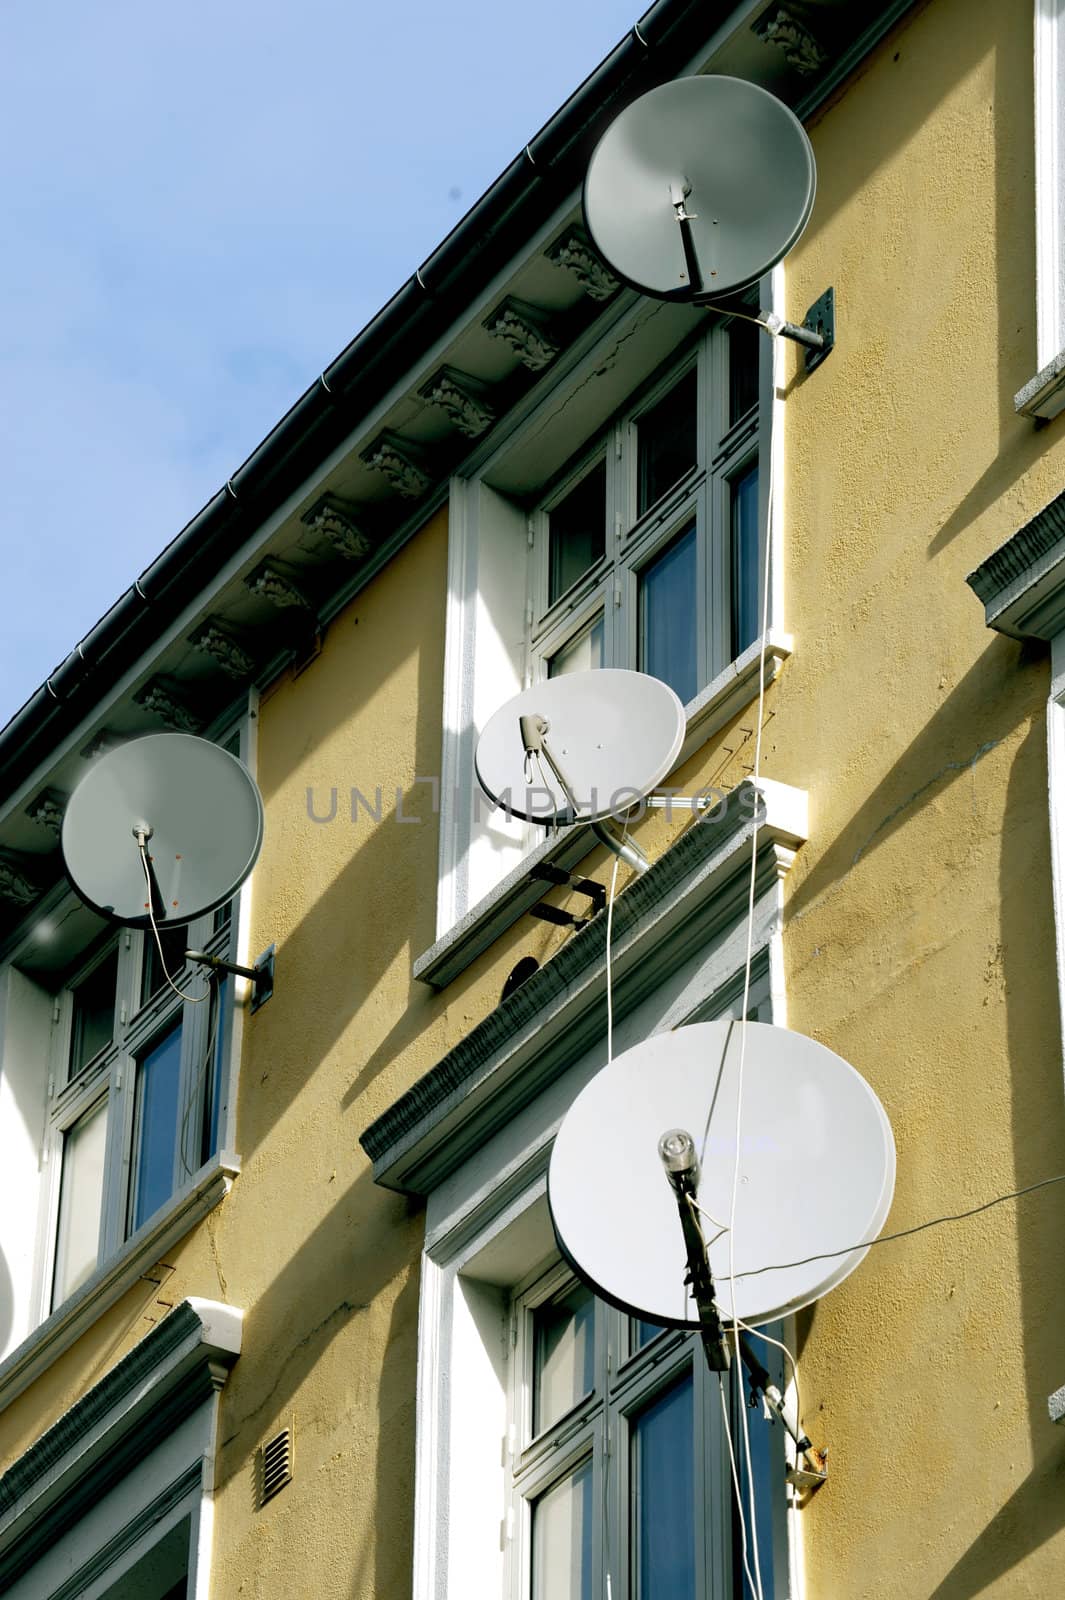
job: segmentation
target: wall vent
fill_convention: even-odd
[[[293,1474],[293,1424],[284,1428],[260,1447],[259,1456],[260,1479],[259,1492],[259,1505],[263,1506],[291,1481]]]

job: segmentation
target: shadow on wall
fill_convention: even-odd
[[[261,1437],[292,1407],[297,1393],[316,1368],[323,1367],[320,1384],[300,1400],[302,1428],[344,1437],[346,1427],[331,1409],[327,1418],[315,1417],[321,1406],[348,1406],[345,1455],[361,1455],[372,1420],[358,1411],[359,1393],[377,1396],[376,1460],[361,1500],[366,1542],[342,1553],[346,1568],[358,1575],[353,1594],[373,1593],[377,1600],[406,1600],[410,1585],[419,1264],[423,1230],[421,1212],[402,1198],[377,1188],[365,1171],[338,1200],[260,1295],[245,1322],[245,1349],[257,1352],[255,1361],[236,1362],[224,1392],[217,1481],[218,1491],[251,1469]],[[375,1304],[396,1283],[399,1287],[387,1318],[374,1314]],[[318,1495],[312,1473],[285,1492]],[[372,1585],[364,1576],[373,1567]]]
[[[1036,697],[1020,694],[1017,679],[1021,667],[1042,672],[1042,648],[1035,651],[1001,635],[996,636],[873,789],[789,899],[787,916],[791,922],[838,885],[858,862],[876,850],[913,816],[915,810],[938,797],[946,786],[970,769],[1016,728],[1019,704],[1026,706]]]
[[[1000,861],[1001,967],[1006,1009],[1008,1051],[1004,1069],[1010,1071],[1015,1183],[1017,1187],[1065,1169],[1065,1106],[1063,1102],[1061,1041],[1057,1014],[1048,821],[1042,790],[1046,758],[1043,726],[1036,726],[1025,739],[1011,770]],[[1020,1201],[1014,1210],[1021,1292],[1019,1329],[1034,1467],[933,1592],[930,1600],[973,1600],[1063,1529],[1062,1498],[1065,1491],[1065,1429],[1050,1424],[1046,1397],[1065,1382],[1065,1353],[1060,1332],[1065,1319],[1065,1283],[1057,1267],[1065,1224],[1065,1202],[1057,1190]],[[1034,817],[1033,796],[1040,810]]]

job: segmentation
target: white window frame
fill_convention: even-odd
[[[474,760],[478,731],[505,700],[530,684],[538,670],[530,639],[529,566],[537,556],[534,520],[524,505],[492,488],[491,479],[517,442],[523,448],[558,416],[634,331],[646,340],[645,327],[663,308],[645,301],[630,307],[521,420],[520,428],[474,467],[469,477],[453,479],[450,486],[448,578],[444,676],[443,742],[439,792],[439,864],[436,937],[439,944],[494,913],[495,901],[542,837],[491,808],[476,784]],[[759,518],[762,559],[770,548],[771,572],[768,623],[771,674],[792,645],[784,629],[782,450],[786,380],[784,341],[761,338],[757,427],[745,459],[759,459]],[[753,647],[715,676],[688,707],[689,743],[685,757],[715,728],[714,709],[728,701],[728,720],[757,695],[757,662],[746,661]],[[690,330],[661,349],[658,370],[666,384],[696,340],[708,334]],[[760,305],[772,309],[784,302],[784,268],[779,267],[761,284]],[[595,609],[587,595],[572,619],[571,636]],[[738,664],[751,691],[739,702],[735,699]],[[668,494],[651,513],[655,518],[675,502]],[[718,375],[717,390],[725,404],[726,390]],[[621,408],[630,421],[634,412],[630,401]],[[590,453],[597,429],[586,438]]]
[[[570,1100],[601,1060],[593,1051],[483,1151],[429,1197],[420,1307],[414,1600],[462,1600],[470,1593],[507,1600],[528,1600],[529,1526],[515,1500],[511,1462],[522,1447],[517,1419],[527,1413],[529,1373],[520,1335],[516,1340],[510,1309],[531,1279],[547,1291],[564,1276],[546,1216],[546,1171],[552,1137]],[[670,1002],[660,993],[615,1036],[617,1050],[646,1033],[650,1014],[656,1019],[652,1030],[739,1011],[744,973],[735,966],[741,932],[734,931]],[[707,1600],[730,1600],[731,1486],[707,1516],[706,1541],[713,1553],[703,1558]],[[696,1336],[670,1333],[648,1346],[626,1373],[639,1379],[625,1403],[652,1392],[650,1369],[662,1360],[661,1377],[703,1360]],[[788,1442],[779,1428],[779,1493],[773,1512],[774,1600],[784,1600],[795,1591],[784,1483]],[[748,1011],[762,1020],[781,1020],[779,934],[756,952]],[[622,1563],[615,1560],[627,1514],[615,1481],[609,1525],[614,1531],[611,1570],[613,1600],[628,1600]],[[588,1446],[584,1435],[565,1439],[553,1466],[569,1463]],[[714,1434],[695,1469],[705,1471],[720,1440]],[[593,1501],[598,1519],[603,1480],[597,1477]],[[592,1425],[600,1457],[604,1441]],[[530,1124],[543,1130],[530,1143]],[[596,1571],[606,1572],[601,1552]]]
[[[140,1062],[180,1019],[182,1033],[177,1125],[170,1190],[161,1211],[189,1184],[194,1184],[205,1164],[197,1153],[190,1164],[188,1142],[204,1138],[200,1112],[205,1108],[208,1079],[219,1087],[217,1148],[225,1148],[229,1086],[228,1063],[233,1020],[232,979],[224,979],[229,991],[223,1004],[219,980],[213,980],[211,1001],[183,1000],[164,982],[150,996],[140,993],[152,932],[122,929],[73,969],[56,999],[50,1051],[50,1099],[45,1140],[42,1201],[44,1245],[39,1253],[38,1320],[42,1321],[68,1297],[53,1298],[65,1136],[101,1100],[107,1101],[107,1135],[96,1268],[106,1263],[137,1230],[132,1227],[140,1131],[135,1122]],[[76,986],[116,950],[115,1024],[110,1042],[68,1080]],[[188,925],[188,945],[229,960],[236,959],[236,906],[216,932],[212,914]],[[185,965],[170,974],[177,988],[197,997],[208,992],[197,968]],[[224,1006],[215,1029],[215,1008]],[[157,1212],[139,1224],[149,1226]]]
[[[1035,0],[1035,88],[1037,307],[1037,370],[1042,371],[1065,349],[1065,0]]]
[[[570,464],[532,514],[527,649],[530,682],[548,677],[550,660],[602,612],[604,620],[604,666],[637,668],[639,655],[639,576],[674,539],[695,523],[697,588],[703,602],[697,607],[697,693],[732,661],[731,485],[758,463],[760,434],[758,401],[733,423],[729,416],[728,347],[732,319],[715,320],[678,358],[672,359],[637,399]],[[697,463],[641,514],[638,502],[638,428],[640,422],[692,371],[696,372]],[[605,555],[552,603],[549,598],[550,513],[601,459],[606,465]],[[765,556],[762,537],[759,565]]]

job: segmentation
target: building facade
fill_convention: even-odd
[[[586,1292],[561,1261],[546,1208],[545,1164],[566,1106],[607,1059],[607,955],[616,1050],[670,1028],[745,1013],[814,1036],[857,1066],[889,1111],[899,1158],[890,1233],[958,1213],[1065,1172],[1061,1023],[1065,459],[1057,417],[1064,345],[1059,0],[703,4],[659,0],[445,241],[0,734],[0,1275],[0,1587],[18,1599],[217,1600],[273,1594],[408,1600],[693,1600],[1058,1594],[1065,1577],[1058,1495],[1065,1294],[1055,1268],[1065,1189],[1055,1185],[877,1247],[841,1288],[778,1329],[798,1359],[805,1430],[828,1454],[825,1484],[788,1481],[795,1457],[733,1376],[719,1396],[696,1339],[627,1319]],[[818,198],[806,235],[760,289],[760,305],[796,321],[833,290],[836,345],[820,365],[752,327],[749,303],[711,312],[645,300],[617,282],[580,227],[580,179],[597,137],[624,105],[653,85],[699,70],[750,78],[786,100],[806,124],[818,162]],[[266,839],[254,874],[230,905],[164,945],[181,997],[144,934],[111,929],[78,902],[62,874],[58,835],[66,799],[91,760],[119,740],[165,728],[200,734],[242,756],[264,796]],[[477,799],[476,732],[523,685],[592,665],[633,667],[667,679],[686,706],[686,739],[670,788],[720,796],[700,821],[679,807],[632,819],[651,870],[636,878],[580,827],[540,836]],[[208,984],[181,961],[190,943],[247,964],[274,948],[275,990],[253,1013],[244,979]],[[752,1447],[736,1499],[726,1434],[741,1440],[746,1410]],[[832,1188],[833,1150],[811,1139],[809,1185]]]

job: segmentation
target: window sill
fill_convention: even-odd
[[[1026,384],[1017,393],[1014,398],[1015,409],[1019,414],[1029,416],[1038,421],[1049,421],[1056,417],[1065,407],[1065,349],[1059,353]]]
[[[414,962],[413,976],[436,990],[442,990],[541,898],[544,891],[544,881],[530,878],[531,868],[546,860],[571,871],[596,844],[590,828],[579,825],[547,839],[527,855],[501,882]],[[678,761],[678,766],[758,698],[761,640],[748,647],[686,707],[687,731]],[[770,628],[767,638],[765,684],[773,682],[793,648],[791,636]]]
[[[201,1168],[194,1178],[138,1230],[128,1241],[19,1345],[0,1365],[0,1413],[93,1325],[96,1321],[229,1192],[240,1170],[240,1157],[230,1152],[220,1152]]]

